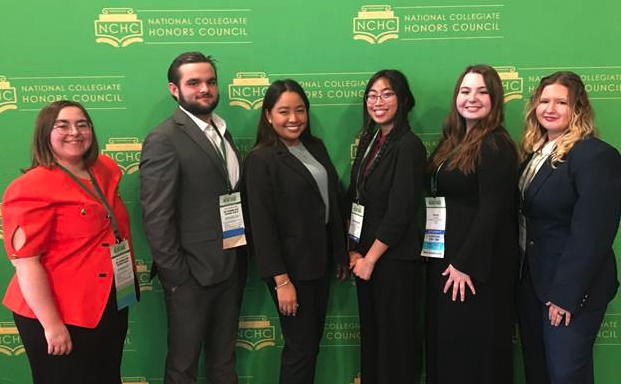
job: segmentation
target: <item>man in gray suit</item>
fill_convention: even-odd
[[[219,102],[219,90],[215,64],[212,58],[199,52],[186,52],[175,58],[168,70],[169,91],[179,105],[173,115],[158,125],[144,141],[140,166],[143,227],[150,245],[154,266],[164,289],[168,324],[167,350],[164,384],[194,383],[197,379],[199,353],[204,349],[206,377],[211,384],[233,384],[238,382],[235,370],[235,345],[238,327],[238,317],[246,271],[245,244],[243,233],[232,244],[229,237],[223,240],[222,202],[239,196],[238,191],[241,159],[224,120],[213,112]],[[239,235],[240,228],[223,232]]]

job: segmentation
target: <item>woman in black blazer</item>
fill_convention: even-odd
[[[612,247],[619,224],[621,208],[621,159],[616,149],[596,138],[592,109],[583,83],[577,74],[570,72],[557,72],[544,78],[531,98],[526,121],[526,130],[522,143],[522,149],[527,157],[519,183],[521,200],[520,229],[520,245],[524,256],[519,294],[519,315],[527,383],[531,384],[590,384],[594,383],[592,348],[608,304],[614,296],[618,287],[616,263]]]
[[[420,229],[416,222],[423,183],[426,152],[421,140],[412,132],[408,120],[408,115],[415,103],[406,78],[401,72],[394,70],[382,70],[373,75],[367,84],[363,106],[363,126],[351,175],[349,195],[355,207],[365,207],[361,226],[353,224],[360,221],[359,217],[350,222],[350,266],[356,276],[361,333],[361,381],[365,384],[403,383],[414,380],[416,362],[422,354],[417,349],[415,332],[423,317],[418,311],[422,294],[423,269],[420,260]]]
[[[252,249],[257,260],[260,276],[265,279],[278,310],[285,343],[281,358],[280,384],[313,384],[317,356],[327,308],[329,282],[333,264],[346,265],[347,254],[345,240],[344,221],[339,210],[339,199],[337,195],[338,176],[323,143],[311,134],[308,97],[297,82],[287,79],[273,82],[265,93],[255,144],[245,162],[244,181],[250,227]]]
[[[427,343],[427,384],[495,384],[512,382],[512,330],[511,325],[517,267],[519,258],[515,213],[515,187],[517,183],[517,155],[515,146],[503,125],[503,88],[499,75],[492,67],[485,65],[468,66],[456,82],[451,109],[444,123],[441,139],[431,158],[430,165],[432,195],[444,199],[446,216],[443,258],[428,258]]]

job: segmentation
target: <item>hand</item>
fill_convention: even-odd
[[[336,266],[336,276],[339,281],[344,281],[349,275],[349,268],[347,264],[343,263],[338,263]]]
[[[476,293],[474,286],[469,275],[459,271],[450,264],[449,264],[448,268],[442,273],[442,276],[449,276],[444,287],[443,293],[447,293],[452,285],[452,301],[456,301],[459,292],[461,302],[465,302],[466,289],[465,291],[466,284],[469,288],[474,296]]]
[[[48,354],[53,355],[68,355],[72,350],[72,343],[70,335],[64,323],[60,323],[59,325],[51,327],[44,329],[45,337],[47,342],[48,348]]]
[[[565,326],[569,326],[571,321],[571,313],[568,311],[550,302],[545,303],[549,308],[549,312],[548,317],[552,326],[559,326],[565,317]]]
[[[362,258],[357,259],[354,266],[353,271],[354,274],[361,279],[366,280],[370,280],[374,267],[374,263],[368,260],[368,258],[360,257]]]
[[[278,300],[278,304],[279,310],[283,315],[288,316],[296,316],[299,305],[297,301],[297,295],[296,290],[292,282],[280,287],[276,291]]]
[[[357,260],[362,258],[362,256],[359,252],[355,251],[349,251],[349,268],[352,269],[353,269],[355,265]]]

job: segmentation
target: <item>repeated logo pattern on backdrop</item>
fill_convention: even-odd
[[[483,61],[495,67],[501,78],[505,96],[507,126],[515,139],[520,137],[525,104],[541,78],[559,69],[579,72],[595,105],[600,130],[605,139],[620,148],[621,137],[616,130],[621,89],[621,55],[612,49],[621,39],[621,28],[614,17],[621,11],[621,5],[611,4],[601,8],[576,9],[559,0],[510,2],[449,0],[418,2],[392,0],[386,3],[317,1],[304,5],[282,0],[268,0],[260,5],[246,0],[185,1],[180,4],[160,0],[97,4],[74,0],[66,0],[62,8],[46,3],[28,10],[29,28],[23,29],[24,4],[5,5],[0,20],[6,31],[20,31],[18,38],[0,40],[0,132],[6,155],[0,175],[2,191],[29,163],[27,152],[36,113],[46,104],[62,98],[84,103],[95,121],[101,152],[113,158],[125,174],[120,190],[130,213],[142,301],[131,310],[129,333],[124,347],[123,384],[161,384],[166,345],[166,324],[163,291],[158,279],[150,281],[151,257],[141,226],[139,191],[139,163],[143,141],[149,130],[171,114],[175,105],[167,90],[166,70],[172,58],[183,51],[198,50],[216,57],[221,95],[217,113],[225,118],[240,150],[246,154],[255,142],[257,122],[266,90],[275,79],[294,78],[302,85],[310,101],[313,133],[323,138],[345,186],[358,143],[356,136],[361,126],[364,90],[371,75],[381,68],[398,68],[407,75],[418,102],[411,116],[412,125],[430,153],[437,144],[441,126],[450,104],[455,78],[465,66]],[[270,384],[278,381],[278,363],[284,343],[276,310],[251,258],[238,332],[238,370],[241,384]],[[320,384],[360,384],[359,331],[354,280],[333,284],[321,345],[316,382]],[[0,383],[27,383],[30,373],[24,349],[10,312],[0,307],[0,367]],[[621,335],[618,330],[621,313],[619,297],[611,305],[597,337],[595,351],[599,384],[617,383],[617,361],[621,355]],[[8,261],[0,262],[0,287],[5,287],[14,271]],[[538,43],[552,31],[557,31],[562,38],[551,46]],[[424,383],[423,373],[412,377],[411,383]],[[569,25],[588,25],[589,35]],[[520,348],[517,326],[512,333],[515,345]],[[54,36],[42,45],[41,35]],[[516,383],[524,383],[517,368]],[[36,60],[24,60],[31,56],[36,46]],[[201,370],[198,383],[207,382]],[[72,9],[70,23],[65,9]],[[621,253],[619,240],[614,251]]]

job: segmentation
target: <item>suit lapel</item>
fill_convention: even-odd
[[[552,167],[550,162],[551,160],[549,156],[543,163],[538,171],[535,175],[531,183],[524,193],[524,207],[525,209],[539,191],[545,182],[552,173],[554,169]]]
[[[312,175],[300,160],[299,160],[292,154],[289,151],[283,143],[279,141],[277,144],[277,147],[276,151],[280,158],[282,159],[283,163],[292,169],[308,182],[316,193],[320,195],[319,187],[318,187],[317,183]],[[317,159],[316,155],[310,148],[313,146],[304,142],[305,148]]]
[[[224,179],[224,180],[228,180],[228,171],[224,169],[220,155],[216,151],[212,144],[201,129],[181,110],[177,109],[174,114],[174,118],[175,122],[185,134],[197,144],[205,155],[212,161]]]

